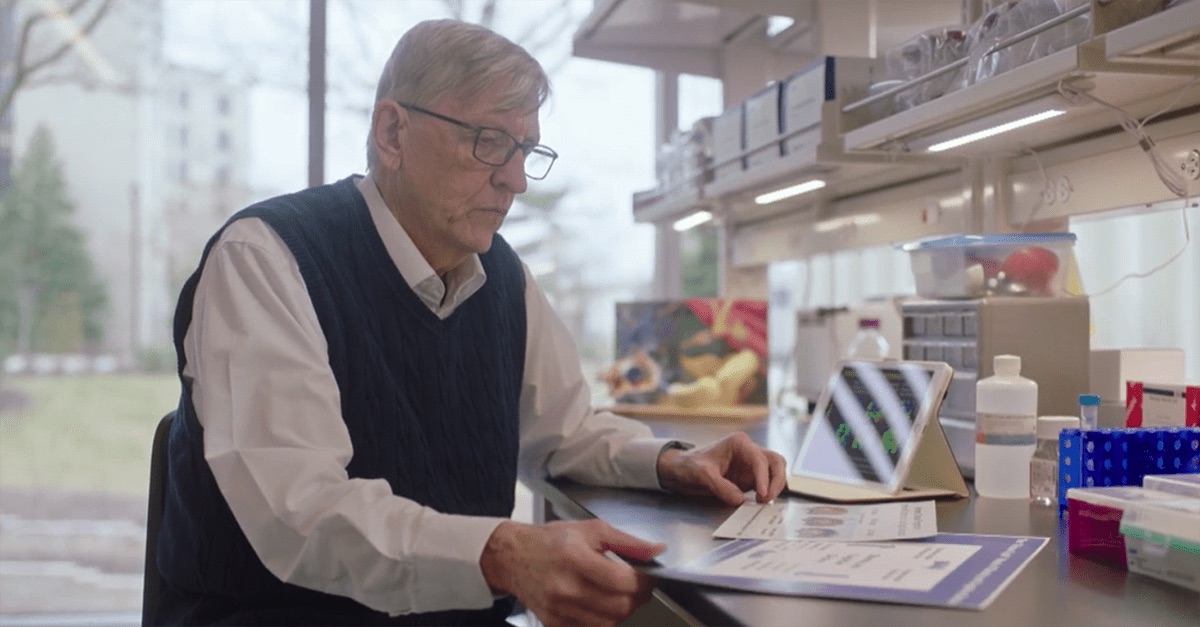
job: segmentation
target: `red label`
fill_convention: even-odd
[[[1125,427],[1141,427],[1143,418],[1142,412],[1143,390],[1143,384],[1139,382],[1127,381],[1126,400],[1126,414]]]
[[[1186,388],[1185,397],[1186,402],[1185,415],[1185,425],[1195,427],[1200,425],[1200,387],[1194,387],[1190,386]]]

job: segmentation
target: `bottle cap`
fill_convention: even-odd
[[[1057,438],[1059,432],[1064,429],[1078,429],[1080,425],[1080,421],[1079,417],[1073,416],[1040,416],[1037,420],[1037,437],[1045,439],[1048,438]]]
[[[1019,376],[1021,365],[1021,358],[1016,355],[995,355],[993,362],[993,366],[995,374],[1003,376]]]
[[[878,328],[880,325],[879,319],[869,318],[863,318],[859,320],[859,328]]]
[[[1100,397],[1098,395],[1090,394],[1083,394],[1079,396],[1079,401],[1080,405],[1087,406],[1096,406],[1100,405],[1101,401]]]

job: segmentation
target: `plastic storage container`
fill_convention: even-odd
[[[1139,502],[1131,504],[1125,511],[1118,528],[1124,540],[1125,557],[1128,570],[1155,578],[1200,592],[1200,500],[1190,499],[1171,502]]]
[[[1072,232],[988,235],[960,235],[906,243],[899,248],[910,253],[917,294],[927,298],[974,298],[986,296],[1052,296],[1067,295],[1068,274],[1074,266],[1073,248],[1076,237]]]
[[[994,498],[1015,498],[1028,499],[1030,495],[1030,464],[1036,443],[1038,386],[1035,381],[1020,376],[1020,357],[1013,355],[998,355],[993,358],[995,375],[978,381],[976,387],[975,488],[980,496]]]

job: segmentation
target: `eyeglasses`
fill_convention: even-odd
[[[504,130],[475,125],[407,103],[397,102],[400,106],[456,125],[475,132],[473,155],[478,161],[493,167],[503,167],[519,149],[524,154],[524,169],[526,177],[536,180],[545,179],[558,156],[554,150],[546,146],[534,143],[522,143]]]

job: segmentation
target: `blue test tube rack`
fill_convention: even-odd
[[[1164,474],[1200,473],[1200,427],[1144,427],[1134,428],[1084,430],[1076,429],[1063,429],[1059,435],[1059,464],[1058,503],[1060,516],[1065,513],[1067,505],[1066,490],[1075,487],[1115,486],[1141,486],[1145,475]]]

